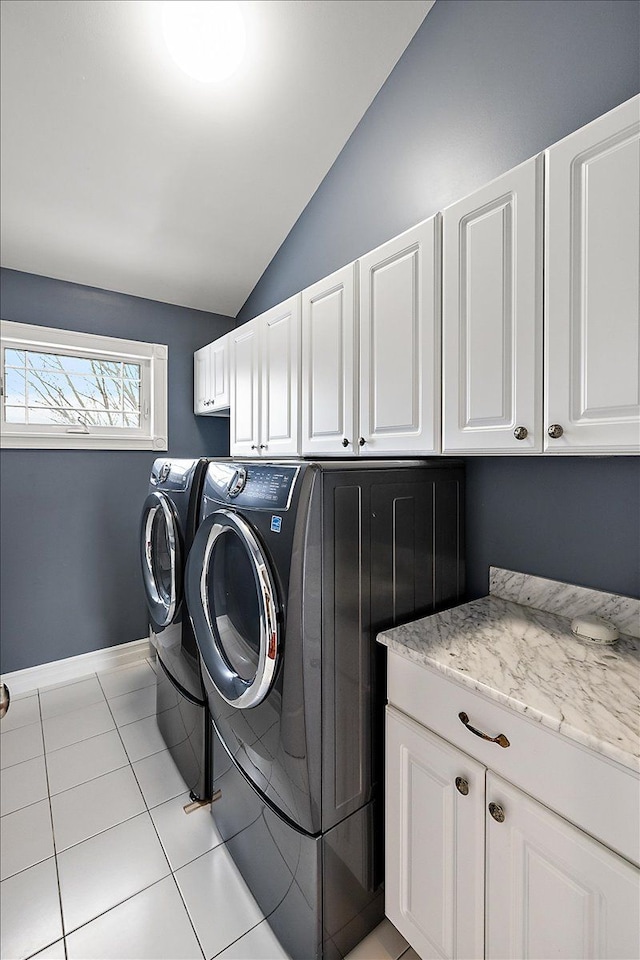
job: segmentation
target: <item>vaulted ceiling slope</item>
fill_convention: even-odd
[[[247,55],[238,72],[223,83],[203,84],[184,75],[169,57],[161,33],[160,3],[142,0],[2,0],[1,264],[15,269],[219,313],[235,316],[433,5],[433,0],[271,0],[241,3],[247,26]]]

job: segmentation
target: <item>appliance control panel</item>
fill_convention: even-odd
[[[205,498],[247,509],[262,510],[288,510],[296,478],[300,470],[299,466],[290,466],[283,464],[257,464],[246,462],[240,463],[219,462],[210,464],[207,473],[204,494]]]

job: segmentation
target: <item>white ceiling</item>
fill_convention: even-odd
[[[235,316],[412,38],[435,0],[272,0],[243,3],[247,26],[247,56],[238,73],[220,84],[202,84],[186,76],[171,62],[160,31],[159,3],[146,0],[2,0],[2,154],[1,239],[2,265],[15,269]]]

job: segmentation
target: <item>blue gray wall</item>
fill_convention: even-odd
[[[240,312],[237,320],[244,322],[484,184],[640,91],[640,3],[628,0],[438,0]],[[637,458],[494,458],[467,458],[467,582],[470,597],[486,594],[489,563],[629,595],[640,596],[640,466]]]
[[[146,637],[147,616],[139,569],[138,526],[154,453],[146,451],[115,451],[3,450],[0,461],[2,597],[1,612],[1,670],[7,672]],[[4,269],[0,273],[0,300],[3,319],[137,340],[163,343],[169,346],[169,453],[173,456],[229,455],[229,420],[193,416],[193,351],[233,328],[234,321],[230,318]]]

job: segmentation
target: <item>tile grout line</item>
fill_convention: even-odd
[[[61,919],[63,935],[63,944],[65,955],[65,960],[68,960],[67,943],[66,939],[67,937],[67,933],[62,904],[62,900],[59,875],[57,847],[56,846],[55,831],[53,823],[52,809],[51,804],[51,796],[48,771],[47,757],[46,742],[44,738],[44,726],[42,714],[42,709],[39,688],[36,692],[38,699],[38,703],[40,715],[41,730],[43,742],[43,748],[44,752],[43,754],[45,766],[45,772],[47,783],[48,796],[50,816],[54,849],[54,855],[59,898]],[[99,677],[98,674],[93,674],[81,679],[77,682],[84,680],[89,679],[93,676],[95,676],[97,680],[104,699],[115,726],[114,728],[122,745],[127,761],[124,765],[115,769],[125,769],[127,765],[129,766],[140,791],[147,814],[149,811],[145,799],[139,784],[134,770],[125,746],[120,735],[118,726],[115,722],[115,718],[112,711],[107,697]],[[98,918],[98,916],[102,916],[108,912],[116,906],[118,906],[130,899],[137,894],[133,894],[124,900],[98,915],[97,916],[86,922],[89,923]],[[103,731],[103,734],[97,734],[93,737],[86,738],[86,740],[76,741],[74,743],[84,742],[113,731]],[[87,839],[93,839],[90,837],[84,840],[65,848],[67,850],[78,845],[79,843],[86,842]],[[162,846],[163,853],[165,856],[170,873],[171,871],[171,866]],[[137,814],[133,817],[131,817],[124,821],[120,821],[120,823],[127,822],[142,814]],[[149,885],[136,893],[140,893],[154,885],[155,884],[149,884]],[[83,926],[86,926],[86,924],[81,924],[78,928],[74,928],[74,930],[67,932],[72,933],[77,929],[79,929]],[[106,832],[108,832],[104,830],[96,834],[91,836],[96,836]],[[83,781],[86,782],[91,782],[99,777],[90,778],[90,781]],[[163,877],[159,880],[153,882],[155,883],[159,882],[167,877]],[[62,791],[54,796],[58,796],[67,791]],[[65,684],[63,686],[71,686],[74,684]],[[57,748],[58,750],[65,749],[65,747]],[[72,746],[75,744],[69,744],[66,746]],[[84,784],[79,784],[75,786],[81,786]],[[150,817],[152,824],[154,820]],[[51,751],[52,754],[58,751]],[[73,712],[71,709],[67,713]],[[47,947],[42,947],[39,949],[44,949]],[[116,824],[113,826],[117,826],[121,824]],[[116,771],[108,771],[110,773]],[[74,787],[68,789],[76,789]],[[134,690],[129,692],[135,692]],[[113,828],[106,828],[109,829]]]
[[[150,807],[140,785],[133,763],[139,761],[132,761],[128,753],[121,734],[121,729],[116,722],[115,717],[111,708],[110,700],[107,696],[98,674],[94,673],[78,679],[71,683],[57,685],[53,688],[47,688],[44,692],[50,689],[58,689],[62,687],[72,686],[78,683],[95,677],[97,680],[104,699],[107,705],[109,713],[115,725],[112,729],[95,735],[55,749],[51,751],[47,751],[44,735],[44,719],[42,712],[41,692],[39,688],[35,690],[33,695],[38,697],[38,707],[40,718],[39,720],[43,746],[43,758],[45,766],[45,772],[47,788],[47,796],[46,798],[48,802],[54,852],[54,858],[56,873],[61,922],[62,924],[62,936],[65,958],[68,958],[67,941],[67,936],[86,926],[90,923],[102,916],[131,899],[167,879],[171,876],[179,895],[180,900],[183,905],[201,953],[201,957],[207,959],[206,955],[192,919],[188,906],[185,900],[176,877],[176,873],[173,869],[163,843],[159,834],[154,820],[151,811],[164,804],[176,799],[180,794],[162,801],[153,807]],[[126,768],[127,766],[130,768],[143,800],[144,810],[149,816],[169,869],[167,875],[142,888],[106,910],[70,931],[67,931],[63,912],[58,859],[59,853],[57,848],[52,809],[52,798],[55,796],[60,796],[66,792],[107,775]],[[48,754],[54,754],[62,750],[80,743],[85,743],[100,736],[113,732],[114,730],[117,732],[119,740],[123,748],[126,760],[122,765],[104,774],[100,774],[96,777],[92,777],[87,780],[52,795],[49,778],[48,761]],[[138,813],[95,834],[65,848],[65,851],[59,851],[62,853],[96,836],[103,834],[114,827],[130,821],[142,813]],[[266,919],[263,915],[261,919],[246,930],[238,937],[215,955],[216,958],[222,953],[249,933],[261,924]],[[225,841],[220,842],[192,859],[181,865],[180,869],[189,865],[202,858],[216,849],[225,846]],[[128,691],[124,694],[118,694],[112,699],[129,694],[138,692],[146,687],[141,687],[132,691]],[[139,758],[140,762],[165,751],[161,750],[144,757]],[[38,952],[58,941],[53,940],[51,944],[39,948]],[[156,673],[154,669],[145,657],[144,661]],[[148,719],[148,717],[144,717],[130,722],[135,723],[142,719]],[[37,758],[28,758],[28,760],[20,761],[21,764]],[[65,712],[70,713],[79,708],[73,708]],[[188,789],[185,783],[185,792]],[[27,803],[27,807],[33,805]],[[91,703],[85,706],[92,706]],[[125,724],[122,727],[131,725]],[[29,956],[34,957],[35,953]],[[149,716],[153,716],[152,712]],[[61,716],[65,714],[57,714]]]
[[[262,923],[266,923],[270,927],[268,924],[268,918],[263,915],[262,919],[245,931],[231,943],[222,948],[221,950],[210,958],[205,957],[205,960],[215,960],[222,954],[232,946],[240,941],[244,937],[261,925]]]
[[[94,917],[70,931],[68,933],[74,933],[120,906],[132,899],[139,894],[147,890],[171,876],[172,876],[171,864],[169,863],[168,858],[160,841],[161,848],[169,869],[169,873],[162,877],[156,880],[122,900],[103,911]],[[155,828],[147,803],[135,773],[131,760],[130,760],[123,741],[119,733],[119,729],[116,724],[115,730],[118,734],[121,743],[127,757],[127,762],[128,763],[117,769],[123,769],[128,765],[130,768],[140,791],[145,808],[145,812],[147,813],[156,833]],[[108,699],[100,682],[99,675],[98,680],[110,713],[115,725],[115,719],[111,710]],[[114,826],[118,826],[122,823],[128,822],[138,816],[142,816],[142,812],[126,820],[114,825]],[[97,836],[107,832],[108,829],[114,829],[111,827],[92,836]],[[66,942],[65,938],[65,957],[67,957]],[[99,778],[91,778],[94,780]],[[79,844],[75,844],[72,846],[76,846]],[[72,849],[70,847],[65,849]],[[79,841],[81,842],[87,842],[86,841]]]
[[[56,793],[52,795],[50,785],[47,758],[46,752],[41,755],[45,766],[45,776],[47,784],[47,797],[38,800],[20,807],[2,816],[10,816],[30,807],[47,800],[49,805],[51,823],[54,846],[54,854],[57,858],[58,853],[63,853],[94,837],[102,835],[115,827],[128,822],[140,816],[146,812],[148,813],[156,807],[149,807],[143,793],[141,788],[131,761],[129,759],[123,743],[122,746],[125,751],[126,761],[120,766],[106,772],[90,778]],[[146,809],[123,819],[103,829],[97,831],[89,836],[70,844],[58,852],[57,847],[55,837],[55,832],[52,813],[52,799],[62,796],[62,795],[85,785],[85,784],[94,782],[99,779],[127,768],[128,766],[131,770],[132,774],[140,791],[143,803]],[[43,862],[49,857],[22,868],[4,879],[9,879],[20,874],[31,867]],[[82,741],[77,741],[67,746],[73,746],[77,743],[84,743],[91,739],[95,739],[99,736],[103,736],[106,733],[118,732],[116,728]],[[169,802],[176,797],[173,797],[161,802]],[[51,751],[52,754],[62,749],[66,749],[66,746],[55,751]],[[150,754],[149,757],[158,755],[156,754]],[[40,759],[40,757],[30,758],[31,759]],[[140,759],[143,760],[148,758],[146,756]],[[22,761],[26,763],[31,761]],[[21,764],[16,764],[15,767]],[[160,803],[155,806],[160,806]],[[159,751],[160,753],[165,751]],[[170,870],[171,865],[169,864]]]
[[[181,890],[174,871],[172,869],[171,877],[177,890],[180,901],[183,905],[187,918],[192,929],[197,943],[201,952],[202,960],[208,960],[205,953],[202,943],[199,937],[193,920]]]
[[[155,822],[151,813],[151,809],[149,806],[133,766],[133,762],[129,761],[132,772],[142,796],[147,812],[160,845],[169,867],[171,877],[174,883],[190,924],[199,947],[203,958],[205,958],[205,953],[187,905],[177,880],[166,850],[158,831]],[[124,749],[128,756],[122,737],[120,737]],[[151,754],[152,757],[157,754]]]
[[[46,742],[44,736],[44,726],[42,712],[42,707],[39,688],[37,694],[43,744],[43,755],[47,788],[47,796],[52,835],[52,839],[54,854],[54,863],[55,867],[62,934],[63,947],[65,958],[67,960],[66,928],[62,899],[57,848],[56,841],[56,837],[53,818],[47,757]]]
[[[64,917],[64,913],[62,905],[62,900],[59,871],[58,858],[58,854],[55,830],[53,821],[52,806],[52,797],[49,776],[47,756],[46,741],[44,735],[44,718],[42,714],[42,705],[40,695],[40,689],[38,688],[34,691],[32,695],[38,698],[38,707],[39,719],[31,724],[24,725],[26,726],[33,726],[39,724],[42,741],[43,751],[42,756],[45,768],[45,776],[47,788],[47,797],[44,799],[36,802],[42,802],[46,799],[48,803],[50,823],[52,835],[53,853],[53,858],[46,858],[38,863],[42,863],[49,859],[54,859],[54,864],[56,872],[56,878],[58,894],[58,899],[62,932],[62,939],[65,956],[65,960],[68,958],[67,943],[67,935],[83,927],[109,912],[119,906],[158,883],[159,883],[171,876],[175,883],[182,903],[183,903],[190,923],[193,929],[195,937],[201,952],[201,956],[204,957],[205,955],[192,922],[190,915],[183,898],[172,868],[165,850],[151,815],[151,808],[149,807],[141,788],[133,766],[133,762],[129,757],[123,740],[120,734],[120,729],[116,723],[110,704],[103,687],[97,674],[93,674],[82,678],[78,678],[77,682],[81,682],[84,680],[90,679],[94,676],[97,678],[103,697],[115,726],[111,731],[104,731],[100,734],[97,734],[84,740],[76,741],[72,744],[68,744],[64,747],[60,747],[55,750],[49,751],[49,753],[55,753],[61,750],[79,743],[87,742],[89,740],[94,739],[107,733],[115,731],[117,734],[124,751],[126,758],[126,762],[121,766],[112,771],[108,771],[107,774],[102,774],[97,777],[93,777],[81,784],[77,784],[73,787],[68,788],[68,790],[75,789],[75,787],[80,786],[87,782],[91,782],[105,775],[124,769],[128,766],[130,768],[141,795],[145,810],[114,825],[93,835],[67,847],[64,851],[59,851],[62,853],[96,836],[100,835],[106,832],[114,826],[118,826],[133,819],[137,816],[141,816],[145,811],[148,815],[164,856],[168,868],[168,872],[167,874],[133,894],[111,907],[77,927],[72,930],[67,931]],[[35,954],[29,954],[26,960],[35,956],[40,952],[58,942],[58,937],[56,939],[47,944],[39,946]],[[17,764],[13,764],[10,766],[18,766],[22,763],[26,763],[33,759],[38,759],[38,757],[33,758],[29,758]],[[17,876],[25,870],[30,868],[26,867],[11,876]],[[52,796],[59,796],[68,791],[62,791]],[[69,710],[65,713],[71,713],[75,709],[83,709],[81,708],[73,708]],[[21,810],[34,804],[26,804],[26,806],[18,808]],[[62,684],[63,687],[75,685],[73,684]],[[148,756],[156,756],[159,751],[155,754],[151,754]],[[138,691],[128,691],[128,693],[134,693]],[[89,704],[85,706],[91,706],[94,704]],[[35,866],[38,864],[33,864],[30,866]],[[144,687],[140,687],[139,689],[144,689]],[[62,716],[65,714],[60,714],[58,715]],[[144,720],[148,718],[140,718]],[[6,731],[10,733],[14,731]],[[140,760],[148,758],[144,757]]]
[[[68,932],[67,936],[71,936],[92,923],[133,899],[140,894],[163,882],[171,877],[170,873],[165,876],[158,879],[147,885],[135,893],[131,894],[122,900],[110,907],[102,911],[94,917],[90,918]]]

